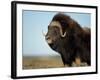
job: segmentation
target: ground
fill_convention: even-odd
[[[34,56],[36,57],[23,57],[23,69],[33,69],[46,68],[51,68],[64,67],[62,60],[60,56],[51,56],[47,57],[49,56],[42,57],[44,56],[40,57]]]
[[[68,67],[67,63],[64,67],[62,60],[60,56],[24,56],[22,61],[23,63],[22,62],[23,66],[22,64],[23,69],[34,69],[47,68],[55,68]],[[81,63],[80,59],[78,58],[76,58],[76,59],[72,64],[73,67],[88,66],[86,62]]]

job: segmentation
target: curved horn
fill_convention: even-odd
[[[47,36],[46,35],[43,31],[42,29],[42,32],[43,36]]]
[[[65,31],[63,35],[62,31],[60,31],[61,37],[65,37],[66,36],[66,32]]]
[[[66,36],[66,32],[64,32],[64,35],[62,29],[63,28],[59,27],[60,29],[60,33],[61,37],[65,37]]]

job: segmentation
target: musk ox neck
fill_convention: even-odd
[[[76,60],[74,59],[75,55],[74,53],[76,52],[76,48],[75,50],[76,46],[76,45],[73,41],[72,42],[73,38],[70,38],[69,40],[65,38],[66,39],[62,39],[60,42],[59,46],[56,51],[59,52],[60,56],[61,55],[63,62],[64,66],[65,64],[69,64],[71,66],[72,61]]]

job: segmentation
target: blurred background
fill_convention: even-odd
[[[23,10],[23,15],[22,13],[23,18],[22,18],[23,20],[22,27],[23,25],[22,29],[23,27],[22,31],[23,29],[22,33],[23,31],[22,37],[23,35],[22,41],[23,39],[22,43],[23,41],[22,46],[23,44],[22,50],[23,48],[22,52],[23,50],[23,56],[55,56],[59,55],[59,54],[51,49],[48,45],[45,40],[45,38],[42,33],[43,30],[46,34],[47,32],[48,26],[52,19],[54,15],[58,13],[59,12],[51,12],[35,11],[27,10]],[[83,27],[90,27],[91,25],[91,14],[85,13],[73,13],[68,12],[64,13],[64,14],[68,15],[75,20]]]

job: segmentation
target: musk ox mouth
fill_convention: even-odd
[[[54,49],[52,50],[57,50],[57,45],[52,43],[53,44],[49,44],[50,48]]]
[[[54,50],[56,50],[57,46],[55,43],[54,39],[53,41],[48,35],[47,37],[45,37],[47,42],[51,49],[52,48]]]

